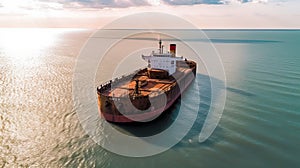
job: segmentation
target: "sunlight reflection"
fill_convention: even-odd
[[[55,40],[58,34],[56,31],[48,29],[25,29],[12,28],[8,29],[2,29],[0,33],[0,43],[6,56],[13,62],[24,65],[32,61],[33,58],[35,61],[39,61],[35,58],[41,57],[41,55],[39,54],[42,50],[46,49],[56,42],[55,41]]]

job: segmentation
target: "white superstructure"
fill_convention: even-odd
[[[181,60],[184,58],[180,57],[176,57],[175,53],[176,49],[176,47],[171,49],[170,48],[171,52],[165,53],[163,53],[163,48],[161,44],[161,40],[160,39],[159,46],[159,51],[158,53],[152,52],[151,55],[147,56],[142,55],[142,58],[148,62],[148,68],[155,69],[164,70],[166,71],[171,75],[176,72],[176,62],[177,60]],[[171,45],[174,46],[174,44]]]

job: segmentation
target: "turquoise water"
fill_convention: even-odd
[[[296,167],[300,165],[298,157],[300,153],[300,59],[300,31],[292,30],[269,31],[265,30],[227,30],[222,31],[208,30],[206,32],[218,51],[224,65],[226,75],[227,93],[226,103],[222,117],[218,126],[210,138],[201,144],[198,140],[199,125],[203,125],[207,112],[210,107],[210,82],[208,76],[199,73],[196,79],[199,83],[201,94],[201,104],[195,124],[185,137],[176,145],[167,151],[157,155],[143,158],[133,158],[121,156],[107,151],[93,141],[82,128],[76,114],[72,99],[72,83],[73,71],[78,53],[92,31],[79,29],[0,29],[0,97],[0,167],[19,167],[23,166],[54,167]],[[177,103],[172,109],[158,120],[151,124],[128,126],[113,125],[119,130],[137,136],[146,136],[157,133],[172,124],[177,115],[176,111],[181,104]],[[198,100],[190,96],[196,87],[192,85],[182,97],[190,102]],[[31,34],[39,34],[32,38]],[[187,116],[186,123],[191,120]]]

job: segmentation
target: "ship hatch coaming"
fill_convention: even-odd
[[[173,87],[176,82],[175,78],[176,79],[179,79],[191,70],[186,68],[178,68],[178,71],[171,76],[170,76],[166,79],[151,79],[144,74],[145,75],[135,75],[132,80],[125,81],[118,83],[112,83],[110,88],[101,93],[104,94],[102,95],[113,97],[125,97],[129,95],[143,96],[147,96],[154,92],[165,91],[169,90]],[[139,81],[140,84],[138,89],[139,93],[137,94],[133,93],[135,92],[136,81]]]
[[[149,79],[145,80],[145,78],[142,79],[147,82],[144,83],[144,85],[139,85],[138,92],[137,96],[146,96],[150,94],[151,92],[155,92],[162,91],[166,90],[172,86],[172,84],[176,82],[173,78],[173,80],[157,80]],[[104,92],[103,93],[104,95],[114,97],[123,97],[133,94],[131,95],[135,94],[136,86],[136,80],[132,80],[127,83],[124,83],[120,85],[116,84],[117,85],[113,85],[111,89]]]

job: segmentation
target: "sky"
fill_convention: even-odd
[[[60,27],[65,28],[100,28],[114,20],[126,15],[135,14],[142,12],[161,12],[175,15],[187,20],[200,28],[211,28],[215,29],[222,28],[257,28],[261,29],[266,28],[300,29],[300,0],[51,0],[0,0],[0,27]]]

